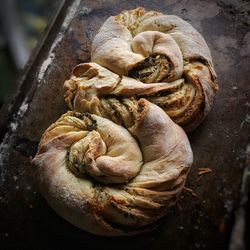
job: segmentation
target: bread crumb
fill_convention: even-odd
[[[193,189],[185,187],[184,186],[183,190],[189,193],[194,197],[197,197],[197,195],[193,190]]]
[[[199,176],[210,173],[213,171],[209,168],[199,168],[198,176],[199,174]]]
[[[212,172],[212,169],[206,167],[204,168],[199,168],[198,171],[199,169],[198,176],[199,176],[196,181],[198,182],[198,180],[199,182],[202,177],[203,176]]]

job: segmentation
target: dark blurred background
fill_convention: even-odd
[[[42,37],[47,26],[53,18],[53,14],[58,7],[60,0],[2,0],[0,8],[0,108],[3,103],[15,89],[15,83],[19,74],[26,64],[34,48],[36,47],[37,43]]]

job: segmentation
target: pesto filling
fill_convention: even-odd
[[[171,64],[168,58],[164,55],[155,54],[148,57],[141,63],[136,66],[129,72],[129,76],[138,80],[142,82],[147,83],[160,82],[168,79],[171,75],[171,68],[172,70]]]

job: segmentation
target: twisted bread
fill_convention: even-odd
[[[91,56],[93,62],[80,64],[73,69],[71,78],[64,83],[65,100],[70,110],[45,131],[41,139],[37,154],[33,160],[36,179],[41,192],[53,209],[65,219],[82,229],[100,235],[115,236],[136,234],[153,228],[153,223],[166,214],[174,204],[185,183],[193,158],[192,150],[185,132],[179,125],[188,131],[198,126],[210,108],[214,94],[217,89],[216,78],[209,50],[203,38],[193,27],[176,16],[168,16],[152,11],[146,12],[141,7],[108,19],[101,28],[93,41]]]
[[[39,188],[53,209],[68,221],[83,229],[96,234],[105,235],[129,235],[150,229],[147,226],[166,214],[168,210],[174,203],[178,194],[184,186],[187,174],[192,163],[192,153],[190,145],[184,131],[168,117],[164,111],[157,106],[142,98],[138,103],[137,114],[132,126],[129,131],[107,119],[93,114],[82,114],[70,111],[64,115],[47,129],[42,137],[37,155],[33,161],[36,166],[36,176]]]
[[[210,52],[204,39],[192,26],[177,16],[167,15],[153,11],[146,12],[142,7],[137,9],[126,11],[117,16],[112,16],[106,20],[93,40],[91,56],[92,61],[97,63],[118,74],[132,77],[144,83],[165,83],[167,86],[174,81],[181,80],[176,83],[179,86],[172,91],[163,92],[161,89],[149,100],[163,108],[174,121],[183,127],[186,131],[190,131],[196,128],[204,119],[209,110],[213,100],[214,95],[218,88],[216,81],[216,75],[214,70]]]

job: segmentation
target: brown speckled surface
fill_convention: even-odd
[[[242,175],[246,164],[246,150],[249,132],[250,114],[250,87],[249,83],[250,73],[250,20],[249,16],[250,6],[249,1],[200,1],[193,0],[145,1],[85,0],[87,1],[67,1],[48,33],[47,38],[42,44],[20,80],[19,87],[11,103],[7,104],[2,111],[0,157],[0,249],[61,249],[77,247],[83,249],[145,249],[228,249],[231,231],[234,224],[235,212],[239,205]],[[78,63],[88,61],[90,57],[90,44],[99,27],[108,16],[117,14],[122,10],[141,6],[168,14],[175,14],[190,22],[205,38],[211,50],[220,88],[211,111],[202,125],[194,132],[189,135],[194,153],[194,163],[187,182],[187,187],[192,188],[198,196],[194,197],[185,191],[178,206],[159,222],[157,229],[144,235],[129,238],[108,238],[91,235],[74,227],[55,214],[38,192],[31,175],[30,157],[34,156],[38,142],[43,131],[67,109],[63,101],[62,83],[69,78],[71,69]],[[205,175],[197,182],[198,170],[202,167],[212,168],[212,173]]]

